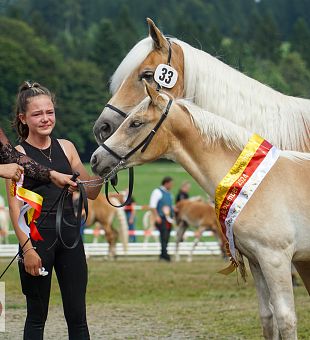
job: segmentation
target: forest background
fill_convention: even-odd
[[[16,137],[10,126],[17,89],[23,80],[37,81],[46,86],[56,93],[57,101],[57,126],[55,135],[74,141],[84,161],[89,161],[90,156],[96,145],[92,133],[92,125],[110,97],[109,88],[109,79],[121,61],[133,46],[148,34],[145,18],[150,16],[163,32],[183,40],[196,47],[204,50],[242,72],[286,94],[310,98],[310,0],[304,0],[164,0],[151,1],[135,0],[128,1],[122,0],[105,1],[99,0],[47,0],[43,1],[27,0],[0,0],[0,124],[15,143]]]

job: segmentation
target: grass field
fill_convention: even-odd
[[[246,284],[237,279],[236,273],[226,277],[216,273],[226,264],[218,257],[194,257],[193,263],[162,263],[153,258],[120,259],[114,262],[105,262],[100,258],[90,258],[89,263],[89,278],[87,298],[89,327],[93,339],[233,339],[262,339],[258,312],[256,295],[251,276]],[[25,315],[25,303],[21,293],[16,264],[6,274],[6,318],[7,333],[0,339],[20,339]],[[66,339],[66,329],[63,318],[59,289],[54,277],[53,282],[49,316],[46,329],[46,339]],[[298,331],[299,339],[309,339],[310,299],[303,287],[296,287],[295,292],[298,320]],[[0,262],[2,268],[5,262],[2,258]]]

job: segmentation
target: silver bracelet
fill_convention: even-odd
[[[31,247],[29,248],[23,252],[23,257],[29,250],[33,249],[36,250],[36,247]]]

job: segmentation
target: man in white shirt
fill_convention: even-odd
[[[160,233],[161,249],[160,260],[170,261],[170,257],[167,251],[167,248],[170,236],[171,228],[173,220],[173,198],[170,192],[173,186],[173,179],[168,176],[163,179],[160,187],[153,190],[150,199],[150,207],[156,223],[155,224]]]

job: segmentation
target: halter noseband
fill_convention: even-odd
[[[101,146],[106,150],[115,158],[120,161],[119,162],[116,166],[117,168],[127,160],[140,149],[142,153],[146,150],[153,138],[156,133],[164,121],[166,119],[170,109],[172,103],[172,99],[169,99],[169,101],[165,109],[156,125],[154,127],[148,135],[134,148],[125,155],[123,156],[118,155],[118,154],[103,143]]]

